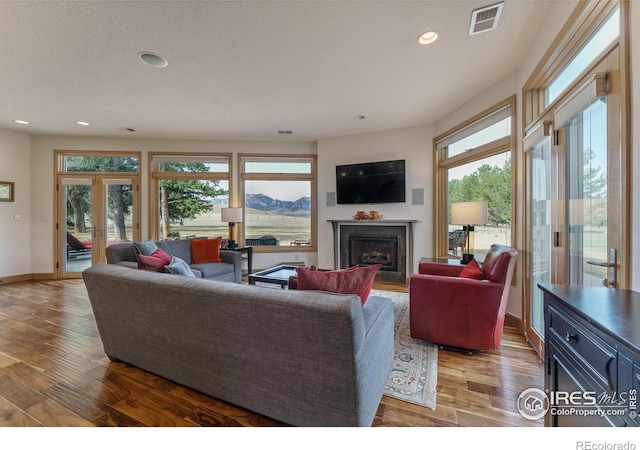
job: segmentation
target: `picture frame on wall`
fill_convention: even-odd
[[[0,181],[0,201],[9,202],[14,202],[14,182]]]

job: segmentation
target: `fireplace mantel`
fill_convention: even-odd
[[[379,273],[380,281],[401,281],[406,283],[410,274],[413,272],[413,233],[415,224],[421,222],[417,220],[391,219],[371,220],[339,219],[334,220],[327,220],[333,225],[334,241],[334,266],[336,269],[348,267],[343,258],[346,249],[342,247],[346,245],[345,234],[348,236],[357,232],[361,227],[376,227],[376,230],[384,229],[388,227],[391,230],[399,231],[402,237],[401,240],[404,246],[402,250],[402,272],[401,279],[396,279],[384,278],[392,275],[388,273]],[[361,228],[364,233],[367,229]],[[373,228],[369,230],[373,232]]]

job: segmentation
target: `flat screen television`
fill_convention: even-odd
[[[364,163],[336,166],[336,203],[341,204],[365,204],[406,202],[405,175],[405,160],[388,161]]]

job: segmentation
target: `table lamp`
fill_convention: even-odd
[[[479,201],[475,202],[467,202],[451,203],[451,225],[463,225],[463,231],[466,232],[466,239],[461,260],[461,264],[467,264],[474,259],[474,254],[472,253],[474,242],[473,234],[475,225],[486,225],[488,216],[488,205],[486,201]]]
[[[234,232],[235,224],[243,222],[243,209],[240,207],[228,207],[224,208],[221,208],[221,222],[228,222],[229,228],[229,233],[228,248],[232,249],[236,248],[236,245]]]

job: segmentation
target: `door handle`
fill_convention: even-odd
[[[616,284],[616,269],[617,253],[615,248],[611,248],[609,252],[609,261],[586,260],[585,263],[596,266],[608,268],[608,277],[603,280],[602,283],[605,287],[610,288],[615,288]]]
[[[615,263],[600,261],[591,260],[587,260],[586,263],[592,265],[609,268],[614,267],[615,267]]]
[[[608,288],[613,288],[615,287],[615,283],[610,281],[606,278],[602,281],[603,286],[607,287]]]

